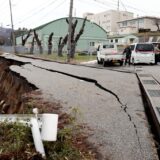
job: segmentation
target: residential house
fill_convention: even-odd
[[[160,18],[156,17],[153,17],[145,16],[143,17],[139,17],[131,19],[120,21],[118,23],[118,34],[130,34],[142,32],[153,31],[157,31],[158,29],[159,24],[160,26]]]

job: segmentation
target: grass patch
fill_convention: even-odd
[[[57,53],[52,53],[54,54],[49,55],[45,53],[46,54],[38,54],[30,55],[38,58],[41,58],[54,61],[63,62],[67,62],[67,55],[65,54],[61,57],[58,56]],[[96,55],[89,55],[85,54],[83,55],[82,53],[82,55],[78,53],[77,54],[76,52],[75,57],[74,59],[70,59],[71,63],[78,63],[94,60],[96,60]]]
[[[36,152],[33,141],[30,127],[24,126],[22,124],[18,123],[1,123],[0,126],[0,159],[7,160],[30,160],[36,158],[39,160],[43,159],[40,154]],[[64,128],[59,130],[57,140],[56,142],[44,142],[44,146],[46,153],[47,160],[84,160],[82,159],[89,160],[93,160],[93,155],[79,150],[74,144],[76,139],[75,135],[72,133],[74,132],[72,127],[66,127]]]
[[[57,141],[53,142],[43,142],[46,154],[47,160],[94,160],[96,156],[91,149],[88,149],[87,146],[84,141],[85,141],[87,137],[85,133],[83,133],[82,128],[82,127],[77,124],[76,120],[77,114],[80,114],[78,110],[75,108],[73,108],[69,117],[65,114],[59,115],[59,122],[59,126],[57,138]],[[0,123],[0,160],[43,160],[43,159],[40,154],[36,152],[32,137],[31,128],[23,125],[17,122],[18,123],[14,123],[2,122],[4,123]],[[30,108],[32,105],[34,104],[30,104]]]
[[[26,127],[21,124],[17,123],[11,123],[3,122],[5,123],[0,123],[0,159],[9,160],[16,160],[14,159],[23,160],[27,159],[26,160],[39,155],[40,154],[36,153],[32,139],[31,131],[29,127]]]

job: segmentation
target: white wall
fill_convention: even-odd
[[[118,31],[118,26],[117,22],[120,21],[128,19],[133,18],[133,13],[124,11],[110,10],[96,14],[92,14],[94,15],[88,14],[88,16],[87,13],[83,15],[86,15],[87,15],[87,20],[88,19],[98,24],[99,25],[108,32],[113,33],[117,33]]]

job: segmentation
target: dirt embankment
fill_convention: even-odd
[[[13,60],[8,60],[2,57],[0,57],[0,113],[6,113],[10,114],[15,113],[22,113],[24,108],[24,99],[23,94],[30,92],[38,88],[32,84],[29,84],[26,80],[25,78],[21,77],[20,76],[18,73],[13,72],[8,68],[12,65],[23,65],[24,63]]]
[[[70,115],[61,112],[61,106],[60,102],[48,102],[44,100],[41,96],[41,94],[37,87],[33,84],[30,84],[25,78],[20,76],[21,75],[10,70],[10,65],[15,65],[20,66],[25,64],[25,63],[9,59],[6,59],[2,57],[0,57],[0,114],[31,113],[32,113],[32,109],[36,107],[37,108],[39,109],[39,113],[55,113],[59,115],[59,120],[58,125],[59,131],[61,131],[58,135],[58,138],[57,143],[61,145],[62,144],[66,144],[63,142],[68,142],[68,132],[65,131],[67,125],[71,127],[71,122],[73,121],[73,117]],[[98,159],[94,157],[98,157],[98,153],[96,152],[95,148],[91,147],[92,145],[85,139],[87,139],[87,135],[83,132],[79,132],[75,133],[75,128],[73,133],[71,132],[69,137],[71,136],[73,138],[69,138],[69,140],[71,144],[69,150],[75,148],[74,151],[75,153],[79,153],[80,159]],[[21,152],[17,152],[17,150],[15,155],[11,153],[1,153],[0,155],[0,159],[4,159],[4,157],[8,157],[5,159],[12,159],[17,153],[25,153],[20,151]],[[23,159],[24,154],[23,155],[19,154],[19,158]],[[76,126],[76,128],[82,129],[84,127],[80,126]],[[61,150],[63,151],[65,147],[61,146]],[[34,151],[31,156],[31,157],[35,157],[33,156],[35,152],[35,151]],[[5,133],[4,135],[3,140],[5,140]],[[62,131],[62,134],[63,138],[61,138],[61,133]],[[48,152],[48,156],[50,156]],[[75,157],[75,159],[79,159],[77,158]],[[36,153],[35,156],[37,155]]]

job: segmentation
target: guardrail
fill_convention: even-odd
[[[38,109],[34,108],[33,111],[34,114],[0,114],[0,123],[6,122],[7,123],[13,123],[14,125],[14,122],[22,123],[24,125],[31,127],[31,130],[35,147],[37,152],[39,152],[43,157],[47,157],[46,156],[42,140],[47,141],[56,141],[57,137],[58,116],[57,114],[45,114],[47,113],[42,114],[38,114]],[[41,133],[40,131],[41,128]]]

